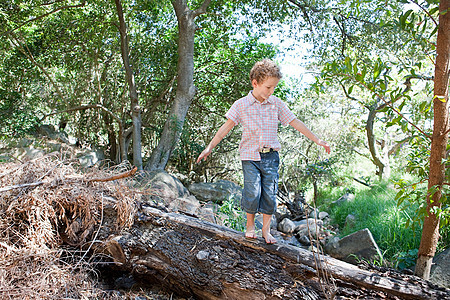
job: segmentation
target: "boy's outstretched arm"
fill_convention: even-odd
[[[212,152],[213,148],[227,135],[232,128],[236,125],[232,120],[228,119],[219,129],[214,137],[206,148],[202,151],[197,160],[196,163],[199,163],[202,159],[206,159],[208,155]]]
[[[318,145],[324,147],[328,155],[331,151],[331,150],[330,146],[324,141],[318,138],[303,122],[297,119],[292,120],[289,124],[293,127],[298,131],[314,142]]]

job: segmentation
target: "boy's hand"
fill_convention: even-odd
[[[205,160],[206,160],[207,156],[212,152],[209,148],[210,147],[208,147],[204,149],[201,153],[197,159],[196,163],[199,163],[202,159]]]
[[[330,154],[331,150],[331,148],[328,144],[328,143],[322,140],[319,140],[317,144],[320,146],[324,147],[327,153]]]

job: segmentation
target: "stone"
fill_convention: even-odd
[[[308,246],[312,243],[311,242],[308,236],[304,235],[300,236],[296,239],[303,245]]]
[[[82,153],[78,156],[78,159],[80,163],[83,167],[88,168],[93,166],[101,161],[105,159],[104,152],[98,149],[94,149],[96,150],[89,150]]]
[[[296,224],[291,220],[288,218],[284,218],[278,225],[277,227],[279,231],[284,232],[282,233],[290,234],[294,232],[296,228]]]
[[[432,268],[431,266],[430,278],[429,280],[437,285],[450,289],[450,248],[440,253],[434,257]]]
[[[323,219],[329,218],[329,214],[326,212],[319,212],[319,216],[318,216],[320,220],[325,220]]]
[[[322,234],[323,221],[322,220],[318,220],[311,218],[307,219],[306,219],[299,221],[295,221],[296,226],[295,231],[296,232],[298,237],[305,236],[305,235],[309,237],[310,234],[313,238],[316,238]]]
[[[40,149],[36,149],[28,147],[24,148],[25,152],[25,156],[31,160],[42,157],[47,153],[44,150]]]
[[[198,210],[197,214],[201,220],[212,223],[216,223],[216,220],[215,215],[218,209],[217,204],[215,204],[212,202],[208,202],[200,207]]]
[[[326,253],[335,258],[341,260],[348,262],[348,263],[357,264],[359,260],[366,260],[370,262],[377,261],[381,260],[382,256],[378,246],[375,241],[369,229],[366,228],[339,239],[332,238],[325,246]]]
[[[239,202],[242,196],[242,189],[240,186],[233,182],[225,180],[220,180],[213,183],[206,183],[202,182],[198,183],[194,183],[188,186],[188,191],[201,201],[212,201],[218,203],[223,203],[231,198],[237,203]]]
[[[299,242],[295,236],[291,236],[291,237],[285,240],[283,240],[283,243],[287,243],[286,244],[298,247],[302,247],[303,245],[300,243]]]
[[[339,205],[346,202],[351,202],[355,199],[355,195],[351,193],[346,193],[337,200],[332,202],[332,204],[337,205]]]
[[[313,209],[310,213],[308,217],[311,218],[316,219],[314,218],[318,218],[319,212],[319,210],[317,209]]]
[[[154,200],[165,203],[167,206],[171,202],[178,198],[184,198],[188,196],[189,192],[179,180],[165,171],[161,170],[155,170],[141,174],[140,185],[148,189],[151,193],[151,198]]]
[[[197,259],[201,261],[204,260],[206,260],[209,256],[209,252],[201,250],[201,251],[198,252],[196,256]]]
[[[168,207],[169,210],[175,212],[184,212],[189,214],[194,215],[196,214],[199,207],[200,207],[200,202],[195,198],[196,197],[191,195],[186,197],[176,199],[169,204]]]

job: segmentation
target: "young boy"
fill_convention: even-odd
[[[250,71],[250,79],[253,89],[247,96],[236,101],[225,115],[228,120],[222,125],[210,143],[202,152],[197,159],[197,163],[206,158],[217,144],[225,137],[234,126],[240,123],[243,127],[242,138],[239,148],[244,176],[244,188],[240,206],[247,214],[247,221],[245,237],[251,239],[256,239],[255,228],[255,214],[259,211],[263,216],[262,236],[269,245],[277,242],[270,232],[271,217],[276,211],[276,199],[278,184],[279,151],[281,147],[277,137],[278,121],[285,126],[289,124],[312,141],[325,148],[326,152],[330,154],[330,147],[326,142],[321,140],[305,126],[305,124],[296,118],[283,101],[272,95],[282,75],[278,66],[270,60],[265,59],[256,63]]]

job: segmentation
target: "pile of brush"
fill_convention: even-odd
[[[101,227],[104,226],[104,210],[106,206],[115,211],[114,224],[108,224],[114,231],[132,226],[136,210],[136,192],[132,191],[129,176],[136,172],[128,165],[121,165],[114,168],[81,170],[77,164],[77,160],[65,157],[60,152],[25,162],[0,164],[0,299],[92,299],[113,297],[97,287],[94,271],[88,254],[94,243],[101,242],[96,239]]]

